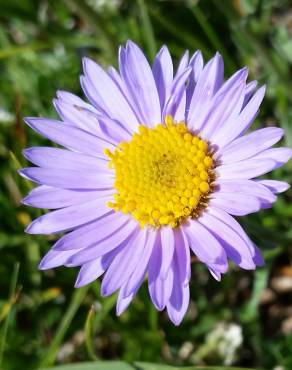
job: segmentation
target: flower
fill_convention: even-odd
[[[228,270],[228,258],[243,269],[253,269],[264,264],[258,249],[232,216],[241,216],[270,207],[276,199],[276,194],[286,190],[290,185],[280,181],[254,178],[283,165],[292,156],[289,148],[269,148],[281,139],[283,131],[276,127],[264,128],[245,134],[257,115],[266,87],[256,88],[256,81],[247,83],[248,68],[241,69],[224,82],[222,57],[217,53],[204,67],[201,52],[197,51],[190,60],[185,52],[174,75],[172,60],[167,47],[163,46],[155,58],[152,69],[138,46],[130,41],[119,51],[119,72],[110,67],[106,73],[98,64],[87,58],[83,59],[84,74],[81,78],[81,85],[90,105],[71,93],[58,91],[54,105],[62,121],[43,118],[25,118],[26,122],[33,130],[65,148],[35,147],[24,150],[24,156],[36,166],[19,170],[22,176],[40,185],[25,198],[22,203],[35,207],[55,210],[36,219],[25,230],[31,234],[49,234],[69,231],[56,242],[40,263],[40,269],[48,269],[63,265],[67,267],[80,266],[76,287],[80,287],[93,281],[104,274],[100,292],[106,296],[118,290],[117,314],[121,314],[128,306],[147,275],[150,296],[157,310],[166,309],[171,320],[177,325],[181,322],[189,304],[190,249],[217,280]]]

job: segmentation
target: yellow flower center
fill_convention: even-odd
[[[140,223],[142,228],[146,223],[156,227],[165,225],[178,226],[188,217],[196,218],[199,212],[205,205],[210,189],[210,184],[214,179],[213,170],[213,160],[207,143],[198,136],[191,134],[183,122],[174,123],[171,116],[167,116],[164,124],[159,124],[152,129],[140,125],[139,133],[134,134],[130,142],[121,142],[112,153],[108,148],[104,151],[110,158],[110,167],[115,169],[115,188],[117,192],[114,196],[114,201],[107,204],[115,210],[130,214]]]

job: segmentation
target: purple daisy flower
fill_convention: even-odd
[[[168,49],[164,45],[157,55],[151,68],[139,47],[130,41],[119,51],[119,72],[111,67],[107,72],[90,59],[84,57],[81,84],[89,103],[70,93],[59,91],[53,103],[62,121],[43,118],[26,118],[26,122],[33,130],[65,148],[37,147],[24,150],[24,156],[37,167],[20,169],[20,174],[40,185],[25,198],[22,203],[35,207],[55,210],[34,220],[25,231],[31,234],[49,234],[69,231],[56,242],[40,263],[40,269],[49,269],[63,265],[67,267],[80,266],[76,287],[80,287],[93,281],[104,274],[100,294],[107,296],[119,290],[116,314],[120,314],[128,307],[147,274],[150,297],[158,310],[166,309],[171,320],[177,325],[181,322],[189,304],[190,250],[205,264],[215,279],[220,280],[222,274],[228,270],[228,259],[244,269],[253,269],[264,264],[261,253],[232,216],[241,216],[270,207],[276,199],[276,194],[285,191],[290,186],[285,182],[255,178],[279,167],[291,158],[291,150],[287,148],[271,148],[283,135],[282,129],[275,127],[262,128],[251,133],[246,133],[256,116],[265,93],[265,86],[256,89],[256,81],[246,83],[248,71],[245,67],[224,81],[223,60],[218,53],[204,66],[201,52],[197,51],[190,60],[187,51],[183,56],[175,73]]]

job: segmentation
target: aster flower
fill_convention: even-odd
[[[40,263],[40,269],[49,269],[63,265],[67,267],[80,266],[76,287],[80,287],[93,281],[104,274],[100,294],[107,296],[118,290],[117,314],[121,314],[128,306],[147,275],[150,296],[157,310],[166,309],[171,320],[178,325],[181,321],[189,304],[190,249],[217,280],[228,270],[228,259],[244,269],[252,270],[264,264],[261,253],[233,216],[242,216],[270,207],[276,199],[276,194],[286,190],[290,185],[280,181],[256,178],[284,164],[292,156],[289,148],[271,148],[283,135],[282,129],[275,127],[264,128],[246,134],[258,112],[266,87],[256,88],[256,81],[247,83],[248,69],[243,68],[224,81],[223,60],[218,52],[204,67],[201,51],[197,51],[190,60],[185,52],[174,75],[171,55],[164,45],[155,58],[152,69],[138,46],[130,41],[119,51],[119,72],[111,66],[107,72],[89,58],[83,58],[84,74],[81,78],[81,85],[89,104],[69,92],[58,91],[54,104],[62,121],[43,118],[26,118],[26,122],[33,130],[65,148],[35,147],[24,150],[24,156],[36,166],[20,170],[21,175],[39,185],[22,202],[34,207],[54,210],[32,221],[25,231],[31,234],[48,234],[66,232],[53,246]]]

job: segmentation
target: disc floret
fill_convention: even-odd
[[[110,167],[115,169],[115,188],[117,192],[114,196],[114,200],[107,205],[113,209],[131,215],[140,223],[141,227],[147,224],[157,227],[165,225],[178,226],[188,217],[195,218],[206,202],[209,194],[213,176],[213,159],[207,142],[190,132],[184,122],[175,123],[171,116],[167,116],[164,124],[158,124],[155,128],[139,127],[139,133],[134,134],[131,141],[120,143],[112,153],[107,148],[105,152],[110,158]]]

